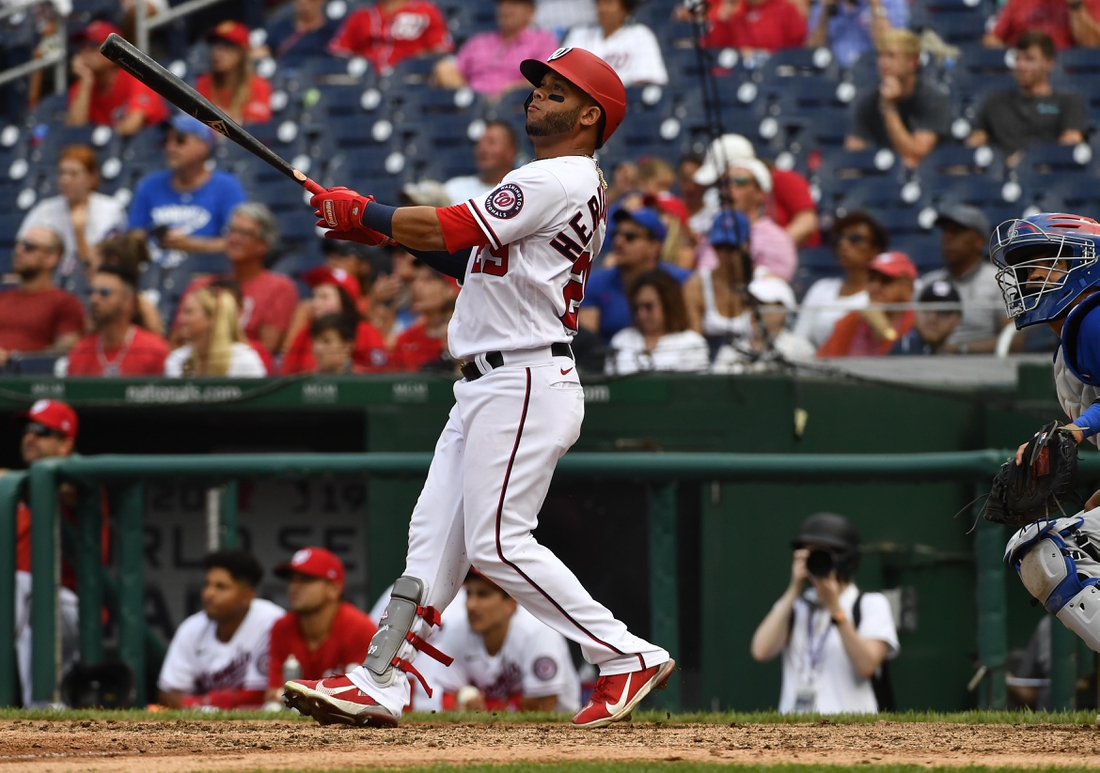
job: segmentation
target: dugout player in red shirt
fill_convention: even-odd
[[[402,60],[422,54],[447,53],[453,51],[453,44],[444,15],[435,4],[426,0],[380,0],[376,4],[353,11],[329,45],[330,52],[339,56],[360,56],[366,58],[377,71],[392,68]]]
[[[66,123],[72,127],[90,124],[110,126],[121,135],[132,135],[144,127],[153,126],[169,118],[168,105],[157,93],[117,66],[99,52],[99,48],[111,33],[122,34],[118,28],[106,21],[94,21],[73,36],[72,42],[76,51],[71,62],[74,79],[68,93],[68,111]]]
[[[281,701],[284,679],[284,666],[289,655],[293,654],[300,665],[302,678],[317,679],[343,673],[356,667],[362,662],[377,627],[367,615],[341,598],[345,583],[345,567],[338,557],[322,547],[307,547],[297,551],[290,561],[274,568],[274,575],[288,578],[288,613],[274,624],[271,633],[266,701]]]

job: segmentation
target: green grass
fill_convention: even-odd
[[[941,722],[963,724],[1095,724],[1097,716],[1095,711],[1051,712],[974,710],[948,713],[925,712],[849,715],[785,715],[774,712],[689,712],[672,714],[661,711],[636,711],[633,716],[634,723],[687,724],[794,724],[812,722],[829,722],[839,724],[864,724],[882,721],[905,722]],[[228,711],[206,712],[191,710],[167,710],[153,712],[141,709],[111,711],[95,709],[31,710],[0,708],[0,720],[53,720],[176,721],[180,720],[229,721],[257,720],[311,721],[289,712],[276,713],[244,711]],[[441,714],[413,713],[403,719],[403,723],[447,723],[454,724],[477,723],[567,723],[571,718],[569,714],[542,712],[515,713],[499,712],[489,713],[458,712]]]
[[[476,764],[464,766],[441,765],[411,768],[387,768],[392,773],[717,773],[721,771],[733,771],[737,773],[848,773],[856,768],[862,773],[996,773],[1074,773],[1096,769],[1083,767],[1002,767],[968,766],[964,767],[905,765],[860,765],[848,766],[817,764],[738,765],[726,763],[678,762],[597,762]],[[355,769],[340,773],[377,773],[377,770]],[[299,772],[302,773],[331,773],[324,770]],[[262,773],[258,770],[249,773]]]

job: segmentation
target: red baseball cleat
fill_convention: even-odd
[[[287,707],[298,710],[300,714],[312,717],[321,724],[341,723],[363,727],[395,727],[398,723],[397,717],[352,683],[346,675],[319,680],[296,680],[287,682],[284,687],[284,701]]]
[[[591,728],[604,727],[614,722],[628,720],[632,711],[640,701],[654,689],[662,689],[667,685],[667,681],[675,666],[675,660],[669,659],[666,663],[639,671],[610,676],[600,676],[589,702],[573,717],[573,726]]]

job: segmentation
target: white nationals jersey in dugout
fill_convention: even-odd
[[[535,160],[509,173],[493,191],[465,203],[489,243],[473,252],[448,330],[448,346],[452,357],[462,360],[484,352],[528,350],[569,342],[577,329],[577,317],[594,254],[600,250],[606,228],[606,198],[595,162],[584,155]]]
[[[480,635],[471,631],[465,615],[449,624],[433,638],[432,644],[456,659],[450,667],[433,669],[434,683],[444,692],[455,693],[466,685],[475,685],[488,699],[506,702],[512,696],[536,697],[559,696],[557,711],[576,712],[580,707],[580,681],[564,637],[538,620],[521,606],[511,618],[503,645],[497,655],[489,655]]]
[[[267,686],[269,643],[271,628],[286,612],[277,605],[264,599],[253,599],[244,619],[230,640],[223,643],[216,638],[217,624],[201,611],[187,618],[178,628],[168,649],[158,681],[158,687],[165,691],[180,690],[188,694],[200,695],[215,690],[235,689],[264,690]]]

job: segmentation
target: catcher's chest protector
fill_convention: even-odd
[[[1054,363],[1053,370],[1057,394],[1061,405],[1071,420],[1078,418],[1096,401],[1100,398],[1100,388],[1085,384],[1079,380],[1065,364],[1062,347],[1058,348]],[[1094,435],[1088,440],[1097,446],[1100,435]]]

